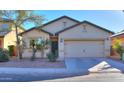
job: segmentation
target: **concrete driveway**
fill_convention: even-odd
[[[69,77],[57,79],[49,80],[46,81],[59,82],[124,82],[124,73],[123,75],[124,69],[124,64],[119,61],[107,58],[72,58],[70,59],[66,59],[66,63],[68,66],[68,70],[71,70],[69,71],[80,73],[80,75],[78,76]]]
[[[68,58],[66,59],[65,60],[66,68],[5,68],[7,67],[0,68],[0,81],[31,81],[35,81],[50,80],[71,77],[77,76],[75,77],[80,76],[84,77],[88,75],[89,78],[91,74],[92,73],[96,72],[99,76],[102,73],[106,74],[107,73],[118,73],[124,76],[123,71],[124,73],[124,64],[117,61],[118,60],[114,60],[107,58]],[[122,80],[124,81],[124,77]],[[94,76],[93,73],[92,76]],[[108,77],[111,78],[111,76]],[[116,75],[118,74],[113,74]],[[104,76],[106,76],[105,74]],[[113,75],[112,77],[114,77]],[[83,79],[82,77],[81,79]],[[97,79],[96,77],[95,79]],[[104,81],[104,78],[103,79]]]
[[[82,72],[93,73],[108,72],[122,72],[123,74],[124,70],[124,64],[116,60],[115,60],[108,58],[68,58],[67,60],[66,58],[66,63],[68,67],[69,70],[73,71]]]

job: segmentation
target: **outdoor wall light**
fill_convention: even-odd
[[[87,24],[83,24],[83,32],[87,32],[86,25]]]
[[[63,41],[62,37],[60,40],[61,44]]]
[[[106,38],[106,40],[109,40],[109,38]]]

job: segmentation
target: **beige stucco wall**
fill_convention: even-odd
[[[76,24],[78,23],[76,22],[66,18],[63,18],[50,24],[43,27],[42,29],[43,29],[54,34],[59,31],[63,29],[64,29],[63,21],[64,22],[66,22],[66,28]]]
[[[32,48],[31,50],[29,46],[30,40],[31,39],[37,38],[41,37],[45,39],[50,39],[50,38],[49,34],[45,33],[41,31],[36,30],[32,30],[32,31],[26,33],[22,35],[22,39],[23,39],[26,45],[25,49],[23,49],[23,57],[28,58],[30,58],[32,55]],[[38,58],[41,58],[41,53],[39,50],[36,54],[37,59]],[[45,50],[44,56],[45,58],[47,54],[50,50],[50,47],[49,49]]]
[[[17,42],[16,37],[16,32],[14,28],[13,27],[12,31],[11,31],[6,35],[4,37],[4,48],[7,49],[8,49],[9,44],[10,45],[12,45],[16,46],[16,40]],[[18,33],[20,33],[24,31],[25,30],[23,30],[19,28],[18,29]]]
[[[69,29],[68,31],[62,32],[59,36],[64,38],[65,39],[70,39],[68,38],[72,39],[70,38],[74,39],[73,38],[79,39],[83,38],[86,39],[90,39],[94,38],[95,39],[100,39],[98,38],[103,39],[108,38],[109,34],[109,33],[105,31],[90,25],[85,23],[86,24],[82,24],[73,28],[74,29]],[[85,26],[86,30],[85,32],[83,25],[87,25]]]
[[[104,42],[104,46],[105,56],[109,56],[110,54],[110,39],[109,37],[111,34],[103,30],[93,26],[85,23],[86,24],[82,24],[66,31],[59,34],[59,56],[60,58],[64,58],[64,40],[75,40],[73,39],[78,40],[103,40]],[[84,30],[84,26],[82,25],[85,25],[86,30]],[[63,42],[60,42],[61,41]]]

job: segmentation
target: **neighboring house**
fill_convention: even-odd
[[[20,34],[25,42],[26,42],[26,47],[23,52],[23,57],[31,57],[32,53],[32,51],[30,47],[30,41],[36,39],[41,38],[45,39],[49,39],[52,41],[52,45],[49,49],[45,51],[45,53],[44,57],[46,57],[46,54],[50,51],[54,52],[58,50],[58,54],[59,58],[72,57],[105,57],[110,56],[110,38],[109,38],[113,33],[113,32],[104,28],[87,21],[85,21],[81,22],[74,19],[66,16],[61,16],[63,17],[58,18],[43,25],[41,30],[38,29],[34,27]],[[40,52],[37,52],[36,57],[41,57]]]
[[[8,19],[0,19],[0,48],[1,48],[9,50],[9,46],[12,46],[13,50],[13,56],[16,56],[17,55],[16,50],[16,34],[15,30],[14,25],[11,24],[11,20],[6,20]],[[24,31],[24,29],[22,28],[18,28],[19,30],[18,29],[19,33],[20,33]],[[3,24],[3,20],[4,20],[4,22]]]
[[[117,40],[118,40],[122,42],[122,46],[124,46],[124,31],[120,31],[122,32],[119,32],[111,36],[111,46],[115,45],[116,41]],[[111,51],[111,57],[118,59],[120,59],[120,57],[118,53],[113,49]]]

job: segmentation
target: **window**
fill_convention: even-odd
[[[40,44],[42,41],[42,37],[37,38],[31,39],[30,38],[29,45],[30,48],[35,47],[36,44]]]
[[[9,25],[7,24],[1,24],[0,31],[7,30],[9,30]]]
[[[4,29],[8,29],[9,27],[9,25],[7,24],[2,24],[2,28]]]
[[[35,45],[35,39],[31,39],[30,42],[30,48],[34,47]]]
[[[38,44],[40,44],[41,43],[43,39],[41,37],[36,39]]]

